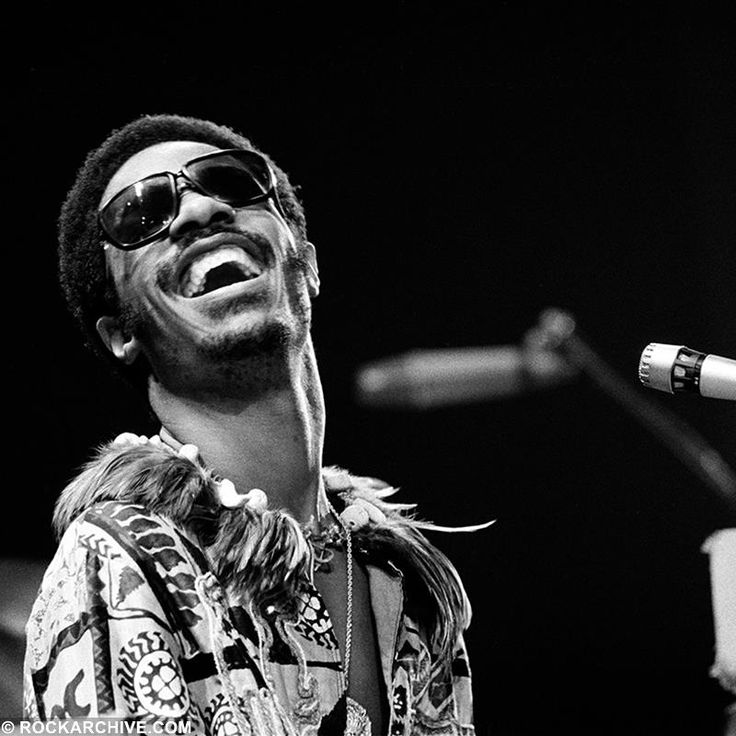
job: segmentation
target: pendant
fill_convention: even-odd
[[[371,724],[366,711],[358,702],[347,696],[346,700],[347,710],[347,714],[345,736],[371,736]]]

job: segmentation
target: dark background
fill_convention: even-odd
[[[478,734],[721,734],[728,696],[708,674],[715,653],[708,561],[700,546],[717,529],[735,525],[730,509],[664,446],[586,378],[541,394],[426,412],[370,410],[354,401],[353,374],[364,362],[412,349],[517,343],[547,306],[569,309],[589,343],[627,384],[688,422],[736,467],[736,414],[730,402],[646,392],[635,378],[639,355],[649,341],[676,343],[736,358],[735,36],[732,24],[692,3],[641,11],[635,3],[613,2],[597,12],[508,3],[421,10],[401,2],[377,11],[362,5],[333,14],[304,7],[296,12],[201,6],[194,17],[126,7],[109,23],[68,16],[27,32],[13,54],[5,163],[15,174],[5,182],[6,337],[11,476],[6,486],[2,555],[43,564],[54,552],[49,521],[55,496],[94,445],[124,430],[149,431],[145,409],[84,351],[56,288],[54,248],[57,209],[85,154],[111,130],[141,113],[174,112],[206,117],[238,128],[274,157],[302,189],[310,236],[318,247],[323,291],[315,305],[314,335],[329,409],[325,460],[401,485],[401,500],[420,501],[423,517],[454,526],[496,518],[495,526],[474,535],[432,536],[458,565],[475,609],[468,639],[475,679]],[[4,601],[27,600],[8,577]]]

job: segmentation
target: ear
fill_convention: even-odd
[[[307,264],[309,271],[307,275],[307,279],[309,294],[312,299],[318,296],[320,288],[320,281],[317,262],[316,249],[314,245],[310,242],[306,242],[306,254]]]
[[[131,365],[141,351],[141,346],[136,337],[127,337],[116,318],[108,316],[103,316],[96,321],[96,329],[100,337],[107,348],[115,357],[127,365]]]

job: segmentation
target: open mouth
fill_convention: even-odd
[[[194,259],[188,266],[182,275],[180,283],[181,294],[186,298],[195,298],[234,284],[248,281],[257,278],[263,271],[263,266],[243,249],[235,246],[226,246],[206,252]]]

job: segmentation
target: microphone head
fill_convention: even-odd
[[[674,393],[672,382],[672,372],[679,353],[683,346],[658,343],[651,343],[644,348],[641,355],[638,373],[640,381],[646,387],[670,393]]]

